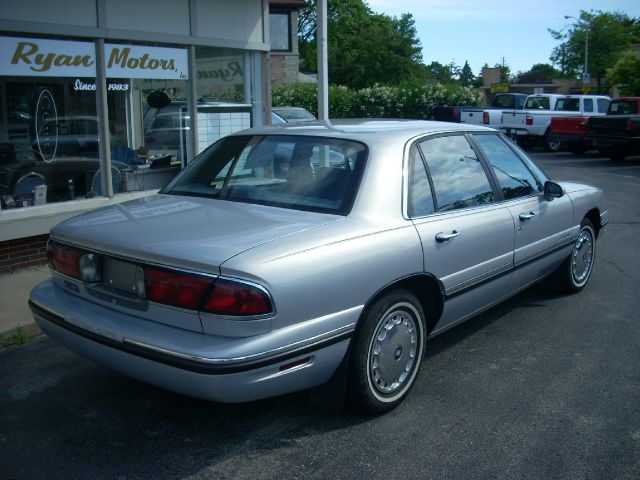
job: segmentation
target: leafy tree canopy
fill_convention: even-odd
[[[327,7],[329,78],[331,82],[355,88],[367,87],[376,84],[397,84],[425,76],[424,67],[421,63],[422,59],[422,48],[418,39],[413,16],[407,12],[399,18],[373,13],[364,0],[328,0]],[[316,41],[316,0],[307,0],[305,6],[300,10],[298,31],[301,68],[306,71],[316,71],[317,58]]]
[[[621,94],[627,96],[640,96],[640,58],[637,53],[632,50],[627,50],[620,55],[618,60],[612,68],[608,70],[607,77],[615,85],[619,85]]]
[[[536,64],[531,67],[531,69],[525,72],[518,72],[515,77],[516,83],[551,83],[553,79],[559,78],[563,78],[563,73],[551,65],[549,64]]]
[[[472,86],[475,80],[475,77],[470,66],[466,60],[465,63],[461,70],[459,77],[459,81],[462,86],[467,87]]]
[[[600,91],[608,68],[615,64],[625,50],[629,49],[632,43],[640,43],[640,21],[621,12],[581,11],[577,22],[566,31],[549,29],[551,36],[562,43],[553,50],[550,58],[553,63],[560,66],[561,70],[575,78],[580,76],[584,71],[586,39],[588,31],[588,72]]]

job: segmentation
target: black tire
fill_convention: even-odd
[[[347,394],[348,405],[354,410],[367,414],[380,414],[391,410],[401,403],[411,390],[423,359],[426,334],[424,313],[418,300],[410,291],[398,289],[389,292],[381,297],[365,310],[352,343]]]
[[[551,135],[548,130],[544,135],[543,140],[543,145],[546,151],[555,152],[560,151],[561,146],[561,142],[553,135]]]
[[[562,264],[554,276],[552,285],[565,292],[570,293],[574,293],[583,289],[589,280],[591,276],[595,259],[596,249],[596,233],[593,225],[590,220],[585,218],[582,222],[579,234],[573,245],[571,254]]]

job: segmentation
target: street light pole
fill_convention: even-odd
[[[583,83],[583,89],[587,94],[586,90],[588,90],[588,85],[590,81],[590,77],[588,71],[588,58],[589,36],[589,31],[590,25],[586,23],[582,20],[570,15],[565,15],[564,18],[567,19],[572,19],[576,20],[578,26],[582,27],[585,31],[585,55],[584,60]]]
[[[589,37],[589,28],[585,28],[585,58],[584,73],[584,77],[587,78],[589,77],[588,66],[588,57]]]

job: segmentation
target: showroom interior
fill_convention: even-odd
[[[271,122],[270,82],[297,80],[297,12],[303,0],[139,0],[133,3],[122,0],[63,0],[55,2],[27,0],[6,4],[0,14],[0,275],[45,262],[48,230],[59,221],[91,209],[149,195],[161,187],[202,150],[226,134]]]

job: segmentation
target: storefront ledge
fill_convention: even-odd
[[[50,229],[58,223],[75,215],[101,207],[115,204],[155,194],[157,189],[151,190],[121,193],[111,198],[99,197],[21,208],[0,210],[0,242],[50,233]]]

